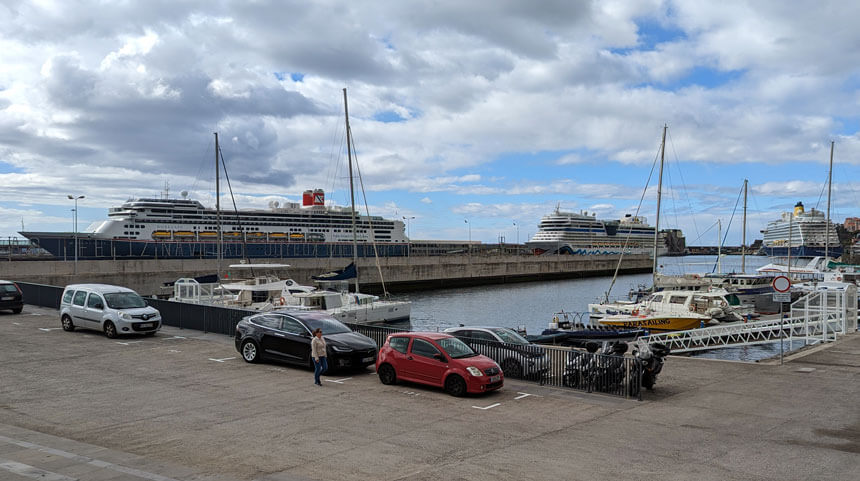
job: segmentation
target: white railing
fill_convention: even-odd
[[[647,343],[664,343],[675,353],[698,351],[722,347],[751,345],[778,342],[782,340],[794,341],[798,340],[808,344],[834,341],[837,336],[857,330],[857,287],[852,286],[844,290],[825,290],[813,292],[791,304],[791,317],[748,322],[741,322],[689,330],[649,335],[643,338]]]

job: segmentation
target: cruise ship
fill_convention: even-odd
[[[563,212],[557,207],[553,213],[541,218],[538,232],[525,244],[539,254],[548,253],[557,253],[577,255],[608,255],[619,254],[623,251],[627,254],[653,254],[655,228],[648,225],[644,217],[628,215],[620,220],[605,221],[596,219],[596,214]],[[664,247],[657,255],[664,252]]]
[[[199,201],[187,199],[184,191],[181,199],[135,198],[109,210],[107,220],[94,223],[82,232],[19,232],[24,236],[59,259],[75,258],[76,239],[78,247],[77,259],[217,258],[220,230],[222,258],[353,257],[352,212],[350,208],[325,204],[325,194],[322,189],[304,191],[302,203],[270,204],[269,209],[227,211],[204,207]],[[386,257],[408,255],[408,243],[403,221],[356,214],[357,257],[371,257],[377,254]]]
[[[789,237],[791,242],[791,257],[813,257],[825,255],[825,243],[828,243],[828,257],[838,257],[842,255],[842,249],[835,226],[832,222],[828,223],[824,213],[815,209],[805,210],[802,202],[798,202],[795,206],[793,212],[784,212],[780,219],[769,222],[763,232],[763,249],[768,256],[785,257],[789,255]],[[789,235],[789,226],[791,226],[791,235]]]

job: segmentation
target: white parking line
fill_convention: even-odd
[[[171,340],[182,339],[186,339],[186,337],[182,336],[174,336],[165,338],[161,339],[163,340]]]
[[[475,405],[471,406],[476,409],[482,410],[486,410],[491,409],[500,405],[502,404],[500,403],[495,403],[491,405],[485,407],[473,406]]]
[[[116,341],[117,344],[123,345],[127,346],[131,344],[140,343],[144,341],[128,341],[122,342]]]
[[[333,380],[327,379],[324,381],[329,382],[341,384],[344,384],[344,380],[345,381],[353,378],[350,377],[349,378],[345,378],[337,380]]]
[[[78,481],[77,479],[56,473],[44,470],[25,464],[0,458],[0,468],[4,469],[14,474],[30,478],[48,481]]]
[[[541,396],[528,393],[519,392],[517,393],[521,395],[516,397],[513,399],[518,400],[523,399],[523,398],[531,396],[537,397],[541,397]]]
[[[152,481],[178,481],[176,479],[132,468],[73,453],[7,437],[0,435],[0,442],[16,445],[23,448],[30,449],[34,449],[38,451],[73,460],[90,465],[115,471]],[[45,478],[36,478],[39,479],[47,479]]]
[[[414,396],[418,396],[421,394],[413,391],[403,391],[402,393],[407,395]]]
[[[63,328],[37,328],[40,330],[45,332],[49,332],[53,330],[59,330]]]
[[[173,353],[179,353],[183,351],[172,349],[168,349],[168,352]]]
[[[228,360],[236,359],[236,357],[229,357],[227,358],[217,359],[213,358],[209,358],[209,360],[222,363]]]
[[[14,325],[18,325],[20,326],[21,324],[17,322],[13,322],[12,324]]]

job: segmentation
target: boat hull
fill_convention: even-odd
[[[825,256],[825,248],[821,246],[797,246],[791,248],[791,256],[796,258],[801,257],[821,257]],[[788,257],[788,247],[762,247],[766,255],[772,257]],[[843,251],[842,247],[838,245],[836,246],[830,246],[827,250],[827,255],[832,258],[840,257],[842,255]]]
[[[617,327],[629,329],[647,329],[650,331],[677,331],[697,328],[702,327],[703,319],[698,317],[646,316],[609,316],[598,321],[601,325]]]
[[[171,241],[112,239],[101,239],[85,233],[78,236],[78,260],[118,259],[214,259],[218,257],[218,243],[214,241]],[[269,242],[249,241],[245,243],[234,241],[225,241],[222,245],[222,259],[259,258],[307,258],[328,257],[353,258],[353,247],[351,243],[309,242]],[[26,237],[59,259],[69,260],[75,258],[75,237],[68,235],[51,235],[47,233],[23,233]],[[409,244],[377,244],[376,248],[380,257],[404,257],[408,255]],[[357,257],[374,257],[374,244],[366,243],[357,245]]]

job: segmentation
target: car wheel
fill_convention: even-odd
[[[103,329],[104,333],[107,338],[113,339],[117,337],[117,333],[115,325],[110,321],[105,321]]]
[[[452,374],[446,379],[445,384],[445,391],[453,396],[460,397],[465,395],[467,391],[466,383],[464,379],[458,375]]]
[[[61,319],[61,324],[64,331],[68,331],[69,332],[74,331],[75,327],[70,316],[66,315],[64,315]]]
[[[517,361],[513,359],[507,359],[502,362],[501,367],[503,371],[506,378],[522,378],[523,371],[521,364]]]
[[[15,308],[11,310],[14,314],[18,314],[21,313],[23,308]]]
[[[242,357],[246,362],[251,363],[258,363],[260,358],[259,353],[259,349],[256,342],[250,339],[246,339],[241,346],[241,351]]]
[[[381,382],[386,385],[391,385],[396,384],[397,381],[395,369],[389,364],[381,364],[378,371],[378,376]]]

